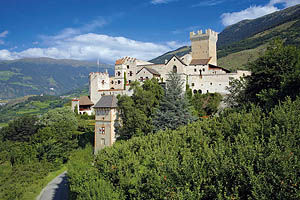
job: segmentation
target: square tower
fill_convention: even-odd
[[[192,48],[192,59],[210,59],[209,65],[210,64],[217,66],[217,50],[216,45],[218,38],[218,33],[209,29],[207,29],[204,34],[200,29],[197,33],[193,32],[190,33],[190,37]]]
[[[95,137],[94,152],[95,154],[100,150],[107,146],[111,146],[115,141],[116,140],[114,124],[115,124],[115,120],[117,120],[117,98],[113,95],[108,95],[106,96],[102,96],[101,98],[94,107],[95,111]]]

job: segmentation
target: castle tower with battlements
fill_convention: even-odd
[[[98,102],[99,98],[100,100],[101,95],[99,92],[99,90],[109,90],[110,88],[110,79],[109,74],[107,71],[103,73],[99,72],[93,72],[89,74],[89,92],[90,100],[93,102]]]
[[[218,39],[218,33],[209,29],[207,29],[204,34],[200,29],[197,33],[193,32],[190,33],[190,37],[192,49],[192,58],[195,59],[210,59],[209,64],[211,64],[217,66],[217,54],[216,50],[217,50],[216,44]]]

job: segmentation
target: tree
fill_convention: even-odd
[[[39,127],[38,122],[37,124],[38,119],[36,116],[26,115],[9,122],[8,126],[1,129],[0,134],[1,135],[2,135],[3,140],[17,141],[22,142],[27,142],[30,140],[31,136],[35,134],[37,131]]]
[[[274,40],[270,45],[264,55],[260,57],[252,63],[250,63],[250,68],[253,74],[249,77],[249,81],[245,90],[245,94],[248,95],[246,99],[250,101],[260,105],[264,107],[272,107],[277,104],[280,100],[284,100],[286,96],[290,96],[294,98],[299,94],[300,90],[298,86],[300,85],[299,77],[300,73],[300,52],[295,47],[291,46],[284,46],[283,41],[281,40]]]
[[[175,129],[181,125],[185,125],[195,120],[195,119],[191,114],[189,110],[189,104],[187,99],[183,92],[183,82],[179,76],[175,73],[170,73],[167,80],[165,94],[162,99],[156,113],[153,121],[155,129],[155,131],[168,129]]]
[[[241,77],[240,79],[231,79],[229,83],[229,87],[226,87],[227,91],[228,89],[229,94],[226,95],[224,99],[225,104],[229,107],[233,108],[234,107],[240,107],[245,104],[246,101],[247,103],[247,96],[245,92],[246,86],[247,88],[247,83],[248,79],[246,78]]]
[[[156,79],[146,80],[141,87],[137,81],[132,83],[130,89],[134,91],[132,97],[126,96],[118,96],[118,107],[120,122],[116,124],[116,132],[119,137],[117,138],[120,139],[127,140],[134,136],[146,135],[153,132],[153,125],[152,118],[154,114],[156,106],[157,108],[163,95],[163,90]]]

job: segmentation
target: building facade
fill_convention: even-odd
[[[235,72],[231,72],[221,67],[217,66],[217,47],[218,33],[208,29],[204,32],[200,31],[190,33],[190,37],[192,49],[191,52],[181,57],[175,55],[163,63],[159,64],[152,63],[134,58],[126,57],[119,59],[115,62],[115,69],[114,76],[110,77],[108,73],[93,72],[89,74],[89,97],[91,102],[96,105],[92,107],[96,116],[95,135],[95,152],[104,147],[112,145],[115,140],[114,122],[117,118],[116,104],[116,100],[115,96],[120,95],[127,95],[131,96],[133,91],[129,91],[129,85],[134,81],[144,82],[145,80],[155,78],[163,83],[166,81],[170,72],[176,73],[180,76],[184,83],[189,85],[194,94],[199,93],[219,93],[226,96],[229,92],[227,88],[231,79],[238,79],[241,77],[251,75],[250,71],[239,70]],[[74,101],[74,106],[81,104]]]

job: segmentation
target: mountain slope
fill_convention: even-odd
[[[58,95],[83,86],[88,83],[88,76],[90,72],[98,71],[97,64],[92,62],[62,59],[40,58],[28,58],[9,61],[0,61],[0,98],[14,98],[22,96],[40,94]],[[106,68],[111,73],[113,73],[113,66],[105,64],[100,64],[100,71],[104,71]]]
[[[247,68],[246,64],[250,61],[255,60],[265,49],[268,43],[275,38],[280,38],[284,40],[285,44],[289,44],[297,46],[300,46],[300,4],[295,6],[252,20],[245,20],[230,26],[223,30],[219,35],[219,39],[217,45],[218,65],[231,70],[241,69],[245,69]],[[166,59],[175,54],[179,56],[187,53],[190,51],[190,47],[182,47],[179,55],[177,50],[173,51],[151,60],[153,63],[158,63]]]
[[[275,12],[253,20],[244,20],[240,22],[233,25],[227,27],[220,33],[218,42],[218,46],[224,46],[250,37],[254,35],[267,30],[291,21],[298,20],[299,20],[300,16],[300,5],[295,5],[297,6],[290,7],[281,11]]]

